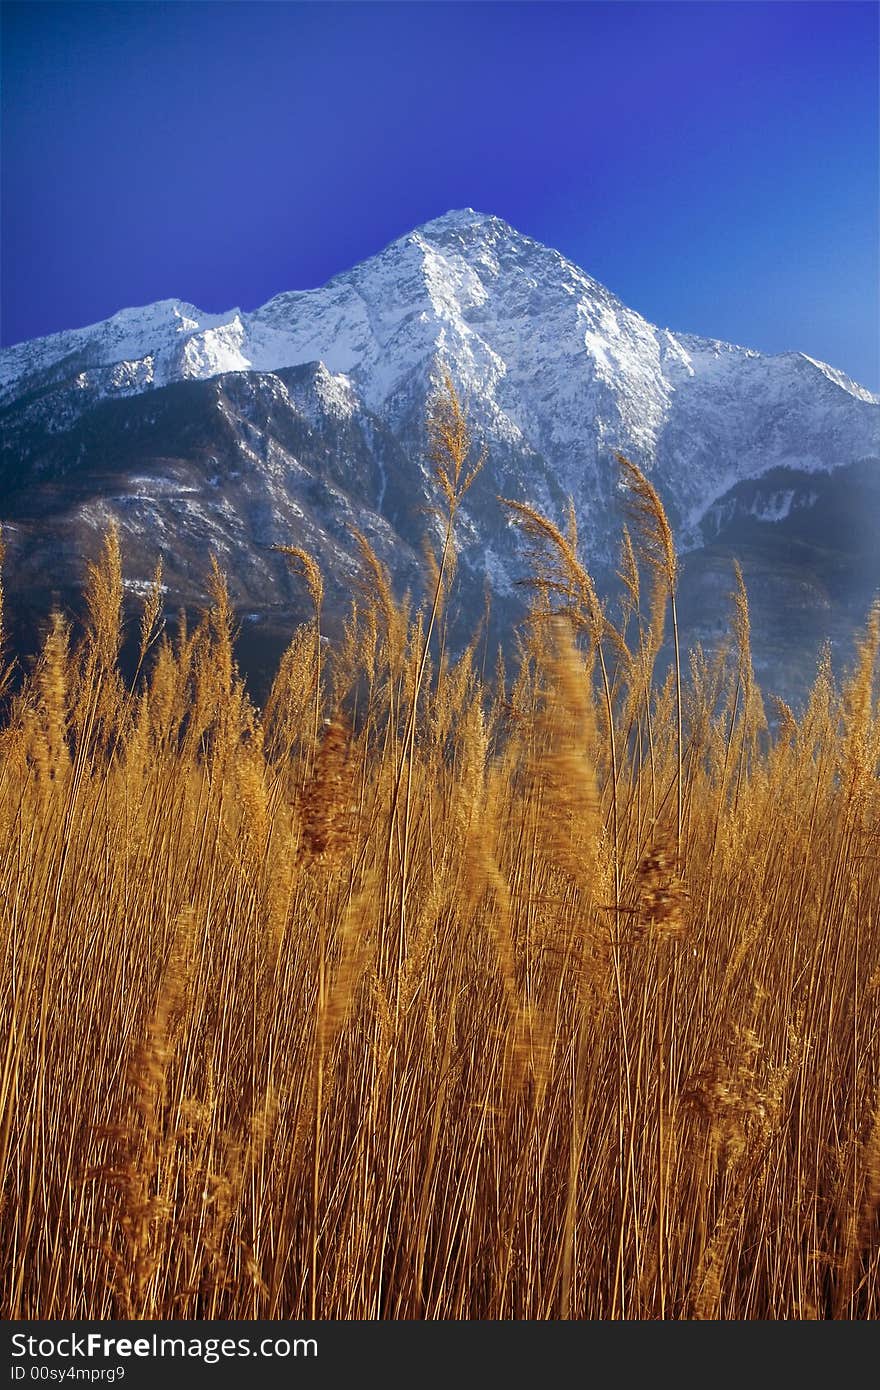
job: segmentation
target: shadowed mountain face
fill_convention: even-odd
[[[809,681],[819,644],[828,637],[845,653],[880,579],[880,446],[877,399],[834,369],[794,352],[777,357],[655,328],[567,260],[499,221],[467,210],[439,218],[317,290],[281,295],[252,314],[207,315],[176,300],[118,314],[104,323],[0,352],[0,513],[10,554],[8,588],[23,614],[70,600],[109,520],[118,520],[131,595],[141,590],[162,553],[169,606],[200,604],[212,550],[226,570],[248,634],[283,633],[305,612],[299,587],[271,547],[281,542],[311,549],[326,572],[330,612],[340,612],[358,576],[350,527],[365,532],[401,589],[420,590],[420,547],[435,498],[425,439],[425,407],[445,368],[451,372],[488,458],[461,515],[460,613],[462,634],[478,621],[489,584],[501,626],[522,612],[517,587],[526,565],[498,495],[529,501],[558,521],[570,496],[578,515],[585,561],[602,585],[613,581],[621,523],[616,449],[643,466],[664,499],[685,559],[681,600],[687,635],[714,644],[726,630],[733,555],[741,559],[752,599],[756,668],[768,683],[793,696]]]

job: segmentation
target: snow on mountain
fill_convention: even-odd
[[[442,364],[449,366],[487,442],[541,456],[558,488],[590,514],[602,515],[614,490],[613,450],[620,448],[656,474],[685,544],[697,544],[699,523],[713,503],[738,482],[779,464],[820,471],[878,454],[877,398],[831,367],[796,352],[770,358],[751,349],[656,328],[563,256],[516,232],[502,220],[466,209],[435,219],[318,289],[280,294],[253,313],[208,314],[178,299],[122,311],[103,323],[19,345],[0,352],[0,403],[73,383],[86,406],[103,397],[131,395],[187,379],[208,379],[232,372],[271,372],[319,360],[336,381],[340,408],[353,409],[355,397],[394,428],[420,408]],[[548,502],[544,478],[536,478],[536,501]]]
[[[753,349],[655,327],[569,260],[493,218],[465,208],[431,221],[318,289],[280,294],[255,311],[208,314],[178,299],[122,311],[104,322],[0,351],[0,506],[23,585],[74,584],[87,538],[117,518],[139,582],[151,571],[155,544],[164,549],[168,582],[182,601],[197,601],[206,554],[216,551],[247,609],[271,608],[291,596],[271,547],[282,540],[313,549],[344,600],[352,575],[351,525],[368,533],[402,585],[418,585],[420,542],[434,493],[424,437],[426,404],[444,369],[453,375],[488,459],[460,514],[461,572],[473,607],[485,580],[514,606],[523,559],[498,495],[527,500],[559,519],[570,496],[592,569],[614,575],[621,517],[617,449],[649,471],[667,507],[681,548],[695,557],[693,630],[702,632],[726,601],[731,545],[751,554],[765,591],[764,622],[769,647],[779,644],[779,614],[858,604],[874,589],[880,503],[880,401],[841,372],[798,352],[768,356]]]

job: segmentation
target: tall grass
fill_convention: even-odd
[[[621,609],[609,613],[578,553],[577,538],[524,506],[512,508],[532,547],[533,598],[516,673],[482,676],[475,642],[453,661],[443,637],[458,505],[474,474],[464,416],[448,383],[431,432],[443,517],[428,612],[396,603],[388,575],[362,535],[354,538],[366,576],[341,642],[321,652],[321,578],[310,555],[288,552],[314,598],[315,621],[295,633],[263,710],[253,707],[235,661],[232,605],[215,567],[210,608],[196,630],[163,631],[158,577],[145,609],[136,677],[121,677],[122,559],[113,533],[87,580],[85,637],[53,618],[39,660],[6,701],[0,744],[0,918],[3,944],[0,1145],[3,1316],[15,1318],[873,1318],[880,1314],[880,923],[877,664],[880,612],[871,614],[853,673],[839,689],[826,660],[800,717],[778,701],[771,729],[752,673],[746,588],[732,595],[731,650],[654,675],[666,609],[679,577],[661,503],[630,464],[625,477],[643,513],[623,543]]]

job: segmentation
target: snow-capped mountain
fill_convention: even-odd
[[[316,549],[343,591],[352,576],[347,525],[365,528],[409,583],[431,488],[424,433],[425,401],[447,367],[463,393],[476,434],[488,445],[488,461],[463,517],[463,569],[475,583],[487,576],[499,595],[510,594],[523,566],[496,494],[522,498],[557,516],[568,496],[576,503],[589,562],[601,572],[615,567],[618,472],[613,451],[625,452],[649,471],[667,506],[684,550],[710,553],[736,532],[747,544],[814,526],[833,492],[854,488],[861,501],[877,487],[880,453],[879,399],[835,369],[794,351],[777,356],[655,327],[564,257],[492,218],[466,209],[435,219],[319,289],[282,294],[252,313],[207,314],[177,299],[121,312],[103,323],[12,347],[0,353],[0,514],[30,534],[101,527],[115,513],[140,564],[150,544],[171,554],[170,582],[187,598],[195,582],[189,558],[174,575],[174,555],[202,559],[207,546],[217,550],[245,601],[257,609],[284,598],[286,590],[269,544],[288,539]]]

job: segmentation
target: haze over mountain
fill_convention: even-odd
[[[13,559],[9,588],[35,602],[55,590],[67,601],[110,518],[119,520],[130,586],[137,591],[163,552],[170,604],[200,602],[212,549],[229,575],[233,595],[253,627],[287,625],[298,592],[272,544],[302,545],[314,552],[328,575],[331,604],[342,605],[357,575],[350,526],[364,530],[400,584],[419,589],[421,541],[435,495],[424,434],[427,401],[447,368],[464,396],[476,438],[487,445],[487,461],[461,515],[461,603],[471,624],[479,616],[486,579],[506,621],[521,611],[516,581],[526,572],[521,548],[497,495],[529,501],[558,520],[569,496],[577,511],[586,562],[602,581],[614,575],[621,526],[617,449],[644,467],[662,495],[687,562],[682,592],[688,635],[711,640],[725,626],[732,554],[740,555],[753,594],[757,665],[786,690],[803,683],[823,637],[845,643],[878,584],[876,558],[880,536],[880,435],[878,398],[832,367],[795,351],[777,356],[655,327],[575,265],[496,218],[465,209],[439,217],[318,289],[281,294],[253,313],[210,315],[175,299],[118,313],[103,323],[12,347],[0,353],[0,512]]]

